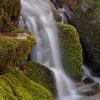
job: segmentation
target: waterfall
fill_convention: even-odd
[[[50,8],[49,4],[47,0],[22,0],[21,3],[22,3],[22,7],[20,20],[19,25],[20,23],[20,27],[25,28],[31,32],[35,34],[37,40],[37,44],[35,48],[36,49],[33,49],[32,59],[35,60],[40,63],[47,66],[48,68],[54,72],[54,73],[58,95],[56,99],[57,100],[78,100],[78,96],[77,96],[75,91],[74,88],[73,82],[66,76],[61,63],[59,45],[57,30],[54,18],[53,17],[52,12]]]

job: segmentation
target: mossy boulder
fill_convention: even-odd
[[[16,29],[18,22],[18,21],[20,14],[21,4],[21,0],[0,0],[0,32],[6,32],[11,31],[15,29]]]
[[[98,76],[100,76],[100,49],[100,0],[81,0],[80,3],[77,4],[77,7],[76,12],[72,18],[72,24],[75,26],[79,33],[81,39],[82,47],[83,45],[84,57],[84,62],[91,70],[92,68],[93,74],[94,74]]]
[[[31,53],[33,47],[36,43],[36,41],[34,37],[35,36],[30,35],[26,37],[28,38],[24,39],[20,38],[22,37],[12,37],[1,35],[0,36],[0,71],[1,73],[6,70],[9,66],[16,66],[17,63],[21,60],[26,60],[29,53]],[[20,35],[22,34],[21,32]]]
[[[65,70],[66,71],[68,76],[74,80],[78,81],[79,80],[80,80],[83,74],[82,64],[83,64],[82,49],[80,41],[79,36],[75,28],[71,25],[59,23],[57,25],[59,30],[61,42],[62,52],[61,51],[62,55],[62,59]]]
[[[52,71],[50,70],[45,66],[35,62],[28,62],[27,64],[29,71],[28,69],[27,73],[24,73],[25,75],[26,76],[35,82],[40,84],[45,87],[55,96],[57,95],[56,87],[55,84],[54,75]]]
[[[0,100],[54,100],[54,99],[52,95],[47,89],[40,85],[34,82],[28,78],[23,75],[25,74],[23,74],[18,70],[17,69],[12,71],[10,69],[9,72],[3,75],[0,75]]]

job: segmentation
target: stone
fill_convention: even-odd
[[[95,93],[99,92],[99,84],[97,83],[93,83],[91,84],[83,85],[79,87],[77,87],[77,90],[78,94],[87,96],[91,96],[97,94]]]
[[[70,78],[76,81],[82,80],[81,79],[83,75],[83,67],[82,69],[83,62],[82,49],[79,36],[75,28],[76,27],[71,26],[73,25],[59,23],[56,25],[58,26],[60,39],[61,49],[62,60],[64,68],[65,71]]]

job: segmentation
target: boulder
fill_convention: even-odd
[[[77,87],[77,90],[78,94],[87,96],[91,96],[97,94],[99,91],[99,84],[97,83],[93,83],[91,84],[83,85],[79,87]]]
[[[82,49],[80,41],[79,36],[75,28],[71,25],[59,23],[57,25],[59,30],[59,34],[61,42],[61,51],[63,64],[65,71],[66,71],[68,76],[74,80],[79,81],[77,80],[81,80],[83,73],[82,65],[83,63]]]
[[[57,95],[56,86],[55,85],[56,83],[55,82],[54,73],[49,69],[45,66],[35,62],[30,61],[32,62],[27,62],[27,64],[29,71],[28,69],[27,73],[24,73],[25,75],[26,76],[35,82],[39,84],[40,84],[48,89],[53,95],[55,98]]]
[[[91,77],[87,76],[83,76],[82,81],[83,82],[86,84],[94,83],[95,82]]]

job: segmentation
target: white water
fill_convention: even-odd
[[[22,15],[20,19],[20,26],[25,28],[29,30],[31,32],[35,33],[35,35],[37,39],[37,45],[34,51],[36,52],[34,57],[34,53],[33,55],[32,58],[34,61],[34,59],[38,62],[45,65],[54,72],[56,82],[57,92],[58,90],[58,95],[56,99],[59,100],[78,100],[78,98],[74,89],[73,83],[71,82],[65,74],[64,70],[63,70],[60,57],[59,47],[58,43],[59,44],[58,38],[57,31],[54,19],[53,18],[52,12],[47,1],[48,0],[22,0],[22,9],[21,13]]]
[[[84,73],[84,77],[83,78],[88,76],[89,77],[95,81],[93,82],[99,83],[99,88],[100,86],[100,78],[96,77],[92,75],[91,70],[84,65],[83,64]]]
[[[59,6],[58,10],[60,14],[63,19],[63,23],[69,23],[69,22],[71,19],[72,13],[67,5],[64,5],[61,9]]]

